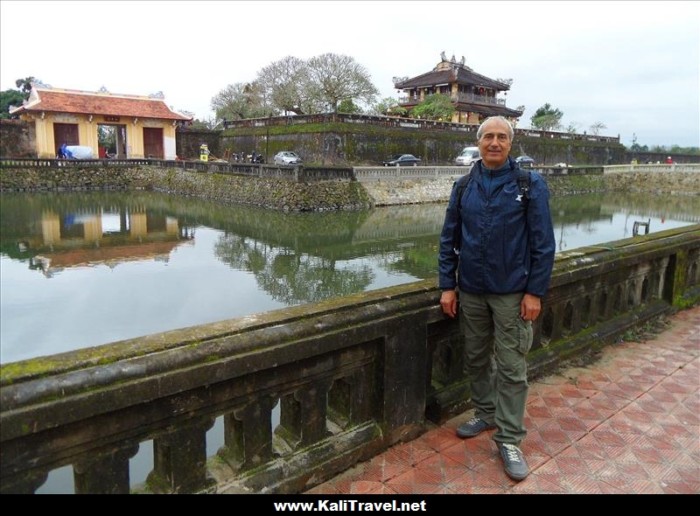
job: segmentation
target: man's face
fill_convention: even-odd
[[[478,142],[478,145],[483,163],[488,169],[496,169],[500,167],[505,163],[510,152],[512,143],[510,137],[510,132],[505,122],[500,120],[491,120],[484,125],[482,135]]]

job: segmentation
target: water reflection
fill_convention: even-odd
[[[194,230],[180,226],[177,218],[159,213],[149,213],[144,206],[131,207],[121,206],[92,206],[80,208],[64,207],[59,208],[49,207],[43,210],[31,225],[38,230],[24,236],[17,244],[18,251],[29,255],[29,269],[40,269],[48,278],[65,268],[94,265],[102,263],[112,267],[122,262],[134,260],[167,260],[172,250],[179,245],[194,238]]]
[[[286,213],[143,192],[118,193],[3,194],[0,205],[1,317],[0,361],[4,363],[199,324],[436,277],[438,240],[446,205],[440,204],[385,207],[363,212],[339,213]],[[614,194],[552,198],[551,204],[559,251],[631,237],[635,220],[648,222],[651,232],[700,222],[700,199],[696,196],[659,197]]]

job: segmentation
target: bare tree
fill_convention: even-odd
[[[328,107],[332,112],[336,112],[340,102],[349,99],[355,101],[360,101],[371,105],[379,91],[371,82],[370,75],[364,67],[355,61],[352,57],[330,53],[327,53],[310,59],[307,64],[308,68],[309,88],[310,96]]]
[[[573,134],[577,133],[578,129],[580,125],[578,122],[572,121],[567,125],[566,130],[567,133]]]
[[[254,83],[237,83],[228,85],[225,89],[218,93],[211,101],[211,107],[215,111],[217,119],[225,119],[234,120],[248,118],[253,118],[267,116],[270,110],[263,91],[259,84]]]
[[[354,106],[358,110],[363,109],[358,103],[371,104],[378,93],[377,88],[371,83],[369,73],[351,57],[328,53],[304,61],[292,56],[288,56],[265,67],[258,72],[256,80],[251,83],[237,83],[229,85],[212,99],[212,107],[219,118],[235,119],[267,116],[290,112],[297,114],[317,113],[330,110],[336,113],[341,102]]]
[[[590,126],[590,130],[593,135],[599,135],[601,130],[606,129],[607,127],[604,123],[597,121],[599,122],[596,122]]]
[[[315,106],[308,93],[308,80],[307,65],[305,61],[292,56],[288,56],[280,60],[272,63],[258,72],[257,80],[265,94],[270,100],[270,104],[277,112],[291,112],[297,114],[303,114],[315,111]]]

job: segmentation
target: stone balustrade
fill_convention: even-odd
[[[439,423],[469,408],[469,384],[464,374],[458,322],[442,315],[436,281],[431,280],[129,340],[83,350],[0,366],[0,490],[4,493],[35,493],[53,469],[71,466],[76,493],[299,493],[396,444],[419,436],[432,423]],[[551,286],[543,302],[543,315],[535,324],[535,342],[528,356],[532,379],[549,372],[569,359],[589,360],[596,350],[654,318],[700,301],[700,224],[557,254]],[[153,468],[144,484],[132,485],[129,464],[141,445],[153,442]],[[207,457],[208,432],[217,421],[223,421],[224,437],[215,456]]]

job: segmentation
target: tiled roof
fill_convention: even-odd
[[[489,78],[479,74],[466,67],[456,65],[450,69],[434,70],[399,83],[394,84],[396,89],[406,89],[433,86],[440,84],[451,84],[456,82],[461,85],[484,87],[500,91],[506,91],[510,89],[509,85]]]
[[[506,107],[502,105],[494,104],[486,104],[472,103],[458,102],[455,104],[457,111],[464,112],[468,111],[482,114],[488,116],[495,116],[497,115],[509,117],[518,117],[522,116],[523,112]],[[402,103],[401,106],[408,109],[420,104],[420,100]]]
[[[518,117],[522,116],[523,112],[506,107],[502,105],[468,103],[458,103],[456,108],[460,111],[470,111],[483,114],[489,116],[495,116]]]
[[[20,114],[24,112],[49,112],[116,116],[178,120],[191,120],[192,118],[171,110],[162,98],[154,98],[143,96],[96,93],[73,90],[50,89],[34,87],[27,103],[11,112],[11,114]]]

